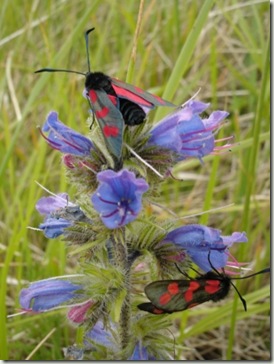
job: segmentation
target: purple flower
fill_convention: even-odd
[[[80,156],[89,156],[92,148],[93,150],[93,145],[90,140],[79,133],[68,127],[59,120],[57,112],[52,111],[48,115],[46,121],[43,126],[41,133],[51,147],[58,150],[63,153],[68,154]],[[43,132],[49,133],[47,137]]]
[[[43,223],[38,226],[44,233],[47,238],[55,238],[63,234],[65,228],[70,227],[73,223],[66,219],[54,215],[57,211],[67,207],[74,205],[68,201],[68,195],[65,193],[61,193],[54,196],[43,197],[39,199],[36,205],[36,208],[41,215],[45,215],[45,219]]]
[[[113,340],[112,330],[116,331],[116,327],[111,321],[110,326],[105,326],[102,321],[99,320],[93,327],[92,329],[85,334],[85,338],[84,343],[85,349],[91,349],[93,346],[92,342],[106,347],[109,348],[115,349],[115,344]]]
[[[61,208],[68,206],[69,204],[73,205],[69,202],[68,198],[68,194],[66,193],[59,193],[59,194],[46,197],[43,197],[37,201],[36,207],[37,211],[42,215],[43,215],[47,216]]]
[[[147,350],[144,346],[143,347],[139,341],[138,341],[134,349],[133,353],[127,360],[137,361],[152,360],[156,360],[156,358],[148,354]]]
[[[39,224],[39,229],[43,230],[44,234],[47,238],[52,239],[56,238],[64,233],[64,229],[72,225],[73,224],[69,221],[65,219],[61,218],[56,218],[46,217],[44,221],[44,223]]]
[[[247,238],[245,233],[235,232],[230,236],[221,236],[221,231],[216,229],[201,225],[195,224],[191,224],[173,230],[167,234],[165,238],[160,244],[168,243],[169,242],[185,250],[195,264],[196,264],[203,270],[206,272],[213,270],[210,264],[211,261],[212,266],[217,269],[225,267],[227,263],[228,257],[230,254],[228,250],[234,243],[243,242],[247,242]],[[210,250],[210,256],[208,255]]]
[[[45,216],[45,219],[43,223],[38,226],[44,233],[47,238],[55,238],[63,234],[66,227],[72,226],[75,221],[83,221],[91,223],[92,221],[86,217],[80,207],[68,201],[68,195],[64,192],[54,196],[43,197],[36,203],[36,208],[40,214]]]
[[[58,308],[74,305],[88,299],[84,293],[84,288],[82,283],[81,285],[81,277],[76,275],[68,278],[66,277],[56,277],[35,282],[30,284],[28,288],[22,289],[20,293],[20,305],[25,310],[35,312],[42,312]]]
[[[196,157],[200,159],[206,155],[216,152],[221,149],[228,148],[231,144],[228,144],[222,147],[215,147],[216,140],[213,132],[218,129],[221,123],[221,122],[230,114],[224,111],[214,111],[207,119],[203,119],[198,115],[211,105],[197,101],[189,101],[185,106],[170,114],[157,124],[150,132],[151,136],[149,140],[149,145],[155,145],[169,149],[177,153],[179,161],[191,157]],[[218,141],[228,140],[232,137],[229,137]]]
[[[132,173],[125,169],[117,172],[110,170],[103,171],[97,174],[97,178],[99,182],[99,185],[91,200],[96,211],[98,211],[103,222],[109,229],[114,229],[125,225],[136,219],[142,207],[142,194],[147,191],[149,187],[145,180],[141,178],[136,178],[133,172]]]

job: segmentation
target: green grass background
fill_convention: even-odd
[[[199,0],[145,0],[135,60],[131,55],[139,7],[138,0],[47,0],[1,0],[0,15],[0,104],[0,180],[1,184],[0,207],[0,226],[1,230],[0,251],[1,284],[0,289],[0,358],[11,360],[63,360],[61,348],[74,343],[75,330],[67,325],[64,312],[53,312],[31,316],[6,317],[18,312],[18,297],[20,290],[27,282],[77,271],[77,259],[68,259],[66,245],[58,239],[49,241],[40,233],[30,230],[28,226],[35,227],[42,221],[35,209],[35,202],[46,193],[34,182],[37,181],[55,193],[71,190],[66,181],[58,153],[50,149],[40,135],[37,126],[41,126],[49,110],[58,110],[61,121],[83,133],[87,133],[87,104],[81,94],[85,80],[80,76],[68,74],[32,74],[36,70],[45,66],[87,71],[83,32],[90,27],[96,27],[90,38],[91,69],[102,71],[162,96],[177,104],[183,103],[201,88],[198,99],[211,103],[211,110],[222,109],[230,112],[229,121],[220,132],[221,136],[235,135],[235,148],[223,155],[206,157],[203,166],[195,159],[176,165],[173,174],[185,181],[167,180],[162,189],[162,203],[181,217],[193,215],[209,210],[213,210],[200,216],[186,218],[182,223],[202,223],[222,230],[224,235],[237,231],[246,231],[250,242],[233,247],[233,253],[239,261],[250,262],[253,272],[267,267],[270,262],[269,210],[270,206],[270,144],[269,140],[270,118],[269,55],[269,1]],[[269,275],[240,282],[238,286],[247,301],[249,311],[245,312],[232,292],[226,301],[175,314],[176,341],[189,347],[193,345],[199,351],[199,338],[205,336],[210,347],[210,330],[225,330],[219,359],[247,359],[250,353],[240,335],[247,335],[254,344],[259,340],[263,342],[258,359],[269,359],[270,332],[269,325]],[[162,117],[167,111],[161,109],[151,114],[155,121]],[[187,357],[188,351],[180,350],[175,352],[177,358]]]

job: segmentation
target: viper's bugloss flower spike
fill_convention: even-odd
[[[68,127],[64,124],[58,119],[58,113],[54,111],[49,113],[41,131],[42,135],[50,146],[54,149],[58,149],[61,153],[74,155],[79,156],[89,156],[91,151],[93,148],[93,143],[87,138],[79,133]],[[47,137],[44,133],[48,133]]]
[[[149,187],[145,180],[141,178],[136,178],[135,174],[125,169],[122,170],[118,172],[116,172],[109,170],[104,171],[97,174],[97,179],[99,182],[99,186],[91,198],[95,210],[99,212],[102,220],[106,227],[113,229],[121,227],[135,220],[140,212],[142,207],[142,194],[147,191]]]
[[[223,111],[213,111],[208,118],[202,118],[198,115],[208,108],[209,104],[191,100],[183,107],[170,114],[152,128],[150,134],[149,145],[155,145],[169,149],[177,153],[179,162],[180,161],[190,157],[195,157],[201,159],[205,156],[223,148],[226,148],[232,144],[228,144],[222,147],[215,147],[215,143],[219,140],[215,140],[214,131],[218,129],[223,121],[230,113]],[[227,140],[231,139],[231,137],[224,139]]]
[[[213,270],[208,259],[208,253],[210,250],[210,261],[213,267],[217,269],[226,267],[229,254],[228,248],[232,246],[234,243],[247,242],[247,238],[245,233],[235,232],[230,236],[222,236],[220,230],[219,230],[202,225],[194,224],[190,224],[173,230],[167,234],[164,240],[159,244],[161,245],[165,243],[171,243],[183,249],[189,255],[193,262],[206,272]]]
[[[76,305],[77,303],[87,301],[88,297],[86,295],[84,286],[81,282],[84,276],[76,275],[75,276],[50,278],[31,283],[28,288],[22,289],[20,293],[20,304],[23,310],[34,312],[42,312],[63,307],[67,307],[72,305]]]

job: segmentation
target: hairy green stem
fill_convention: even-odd
[[[129,342],[130,336],[130,319],[131,315],[130,294],[129,288],[130,286],[130,263],[129,263],[127,247],[125,240],[125,231],[123,227],[121,234],[117,235],[112,239],[114,244],[115,250],[115,257],[116,265],[123,271],[124,275],[124,288],[126,292],[123,304],[122,305],[119,324],[120,328],[119,332],[120,334],[120,340],[121,348],[124,352]]]

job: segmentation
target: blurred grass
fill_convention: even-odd
[[[116,0],[87,2],[83,0],[71,1],[1,0],[0,59],[1,72],[0,87],[1,117],[0,142],[1,224],[0,349],[1,359],[24,360],[52,329],[57,328],[30,360],[63,360],[61,348],[73,344],[75,331],[66,324],[63,313],[52,312],[34,316],[17,316],[6,320],[6,315],[18,312],[18,294],[25,282],[73,272],[78,260],[66,259],[66,246],[58,240],[48,241],[41,234],[27,229],[27,226],[37,226],[40,220],[34,204],[45,193],[36,185],[35,180],[54,192],[70,191],[60,167],[60,156],[45,145],[36,127],[42,125],[49,110],[58,110],[61,121],[83,133],[88,132],[86,102],[81,95],[84,80],[81,76],[64,74],[50,74],[34,75],[33,71],[46,66],[72,69],[82,71],[87,70],[83,32],[93,25],[96,29],[90,40],[92,69],[126,80],[133,43],[139,5],[139,1],[131,0],[125,2]],[[212,109],[224,109],[230,112],[229,121],[219,134],[225,136],[234,135],[236,145],[231,151],[216,157],[206,157],[203,165],[193,159],[175,166],[174,174],[185,181],[167,180],[162,189],[162,203],[180,216],[191,215],[230,204],[234,205],[195,217],[184,219],[183,223],[204,223],[223,230],[224,235],[243,230],[248,232],[249,244],[233,247],[233,254],[242,261],[252,262],[253,271],[265,268],[270,262],[269,210],[270,206],[270,144],[269,140],[270,118],[269,55],[269,3],[265,1],[205,1],[153,0],[145,3],[137,45],[136,61],[130,64],[130,82],[164,96],[175,104],[183,103],[201,87],[198,99],[212,103]],[[268,277],[260,276],[250,280],[241,282],[240,289],[247,300],[248,310],[245,314],[236,300],[232,305],[232,296],[220,305],[186,311],[175,315],[179,331],[178,342],[222,325],[230,327],[229,340],[223,343],[227,351],[226,359],[233,359],[234,337],[239,321],[258,315],[268,317],[270,308],[266,303],[258,304],[269,296]],[[160,110],[153,114],[156,121],[167,110]],[[193,319],[202,315],[200,320]]]

